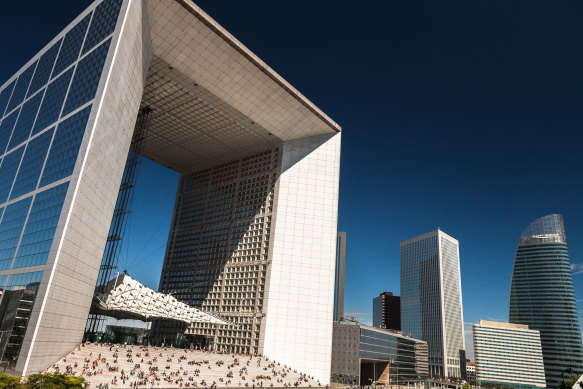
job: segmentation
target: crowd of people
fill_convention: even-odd
[[[271,388],[321,387],[320,383],[312,377],[264,357],[247,354],[238,354],[194,348],[190,349],[181,349],[170,347],[157,347],[83,343],[66,357],[49,368],[48,372],[60,372],[84,377],[91,387],[100,389],[123,388],[203,388],[212,389],[220,387]]]

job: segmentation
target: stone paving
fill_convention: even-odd
[[[270,360],[266,357],[183,349],[168,347],[153,347],[122,345],[96,344],[85,343],[81,345],[46,371],[51,372],[59,372],[83,376],[92,388],[182,388],[187,387],[210,388],[257,388],[318,387],[322,386],[318,381],[289,367]]]

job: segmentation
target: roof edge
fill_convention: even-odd
[[[518,246],[523,246],[544,243],[567,243],[567,238],[565,230],[563,216],[560,214],[548,214],[533,221],[524,229],[519,239]]]
[[[238,52],[242,55],[276,83],[285,90],[309,110],[324,122],[336,132],[341,132],[341,126],[333,120],[276,72],[258,57],[217,22],[192,1],[188,0],[174,0],[187,10]]]

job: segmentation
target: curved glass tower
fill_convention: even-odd
[[[562,375],[569,376],[583,373],[583,358],[581,336],[567,246],[567,242],[562,215],[554,214],[542,217],[530,224],[523,232],[518,243],[513,273],[510,297],[509,319],[510,323],[525,324],[531,329],[540,331],[547,387],[558,387],[562,380]],[[572,369],[573,373],[566,372],[567,369]]]

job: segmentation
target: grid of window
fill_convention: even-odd
[[[18,174],[11,193],[10,198],[13,199],[33,190],[36,189],[39,178],[52,137],[53,132],[52,129],[45,132],[28,143]]]
[[[498,327],[487,325],[479,325],[473,324],[473,333],[476,363],[476,379],[481,382],[491,382],[504,383],[509,386],[517,384],[524,386],[539,387],[545,387],[545,377],[539,332],[525,329],[515,329]]]
[[[5,156],[0,167],[0,203],[4,203],[7,199],[9,194],[20,163],[21,158],[25,147],[23,145],[7,156]]]
[[[13,80],[7,87],[0,91],[0,117],[4,116],[6,109],[13,90],[17,80]]]
[[[94,98],[101,75],[101,69],[102,69],[108,52],[111,40],[111,38],[93,51],[80,61],[77,67],[69,93],[66,104],[63,111],[63,115],[66,115]]]
[[[463,348],[463,324],[461,302],[461,286],[459,282],[459,261],[457,243],[447,235],[439,230],[401,243],[401,324],[403,332],[416,338],[428,341],[430,373],[435,376],[460,376],[460,352]]]
[[[4,154],[6,148],[13,130],[15,124],[18,117],[19,111],[16,111],[11,114],[4,118],[4,119],[0,125],[0,153]]]
[[[428,373],[426,345],[412,338],[408,338],[394,334],[388,331],[375,330],[369,329],[361,325],[361,345],[360,358],[364,359],[388,361],[393,361],[390,370],[389,378],[391,383],[397,382],[397,374],[400,381],[422,377],[426,377]]]
[[[430,364],[434,370],[436,364],[443,364],[443,340],[440,281],[439,272],[439,250],[437,236],[430,237],[401,245],[401,323],[403,332],[415,338],[424,340],[428,343]]]
[[[43,96],[43,92],[37,94],[26,102],[22,107],[16,125],[13,130],[8,149],[9,150],[19,145],[29,137],[33,125]]]
[[[83,50],[83,54],[87,53],[87,52],[108,36],[113,33],[122,3],[122,0],[108,0],[103,2],[96,7]]]
[[[69,183],[66,182],[58,186],[40,193],[35,197],[19,247],[17,255],[14,262],[13,268],[17,268],[41,265],[46,263],[63,204],[67,191]]]
[[[47,83],[52,72],[54,66],[54,62],[59,51],[62,41],[62,39],[56,43],[41,56],[38,63],[35,73],[34,77],[32,80],[27,96],[31,96],[32,95]]]
[[[10,100],[7,110],[9,112],[19,105],[23,100],[28,90],[29,85],[35,69],[38,62],[35,62],[22,72],[18,79]]]
[[[547,386],[557,387],[562,383],[562,372],[569,368],[575,371],[583,371],[583,350],[568,250],[562,217],[558,215],[548,215],[532,223],[521,236],[517,249],[513,272],[510,297],[509,320],[514,323],[527,324],[530,329],[540,331]]]
[[[445,322],[447,359],[448,361],[449,376],[460,377],[459,371],[460,361],[459,352],[464,349],[464,342],[463,325],[461,301],[461,292],[458,247],[456,243],[448,239],[444,236],[441,236],[441,252],[443,272],[443,289],[444,299],[443,307]]]
[[[35,134],[41,131],[48,126],[53,124],[59,117],[65,96],[73,73],[73,69],[69,69],[58,78],[54,80],[48,85],[42,105],[39,112],[33,132]]]
[[[6,285],[2,291],[0,306],[0,327],[3,331],[3,335],[0,339],[0,349],[3,350],[2,361],[7,362],[9,367],[13,367],[17,360],[27,327],[42,276],[43,272],[34,272],[9,275]]]
[[[92,10],[66,32],[41,55],[29,65],[11,82],[0,88],[0,270],[6,270],[41,265],[46,263],[68,187],[68,180],[73,172],[99,81],[102,76],[104,63],[110,48],[111,38],[118,16],[121,0],[104,0],[104,6],[96,5],[101,11]],[[16,363],[29,316],[19,315],[31,307],[37,290],[28,286],[43,274],[30,272],[29,276],[13,275],[8,277],[9,286],[16,297],[8,303],[5,297],[2,301],[2,331],[13,328],[13,334],[9,338],[0,338],[0,350],[5,350],[3,359]],[[63,184],[50,188],[45,187],[63,179]],[[16,317],[19,323],[6,323]],[[92,36],[83,49],[88,34]]]
[[[32,198],[27,198],[7,206],[0,226],[0,270],[5,270],[10,269],[19,240],[21,233],[23,229]]]
[[[53,77],[59,74],[77,60],[85,37],[86,31],[92,14],[89,14],[84,18],[66,34],[53,72]]]
[[[92,107],[90,105],[59,124],[57,128],[40,184],[40,186],[44,186],[53,182],[71,175],[76,161],[78,152],[85,130],[88,118]]]
[[[195,323],[186,334],[212,338],[216,347],[241,352],[259,352],[259,334],[261,326],[271,226],[271,217],[279,160],[279,149],[272,149],[189,175],[181,178],[177,209],[169,243],[169,251],[165,260],[160,289],[192,305],[201,306],[203,310],[218,314],[239,325],[217,328],[213,325]]]

